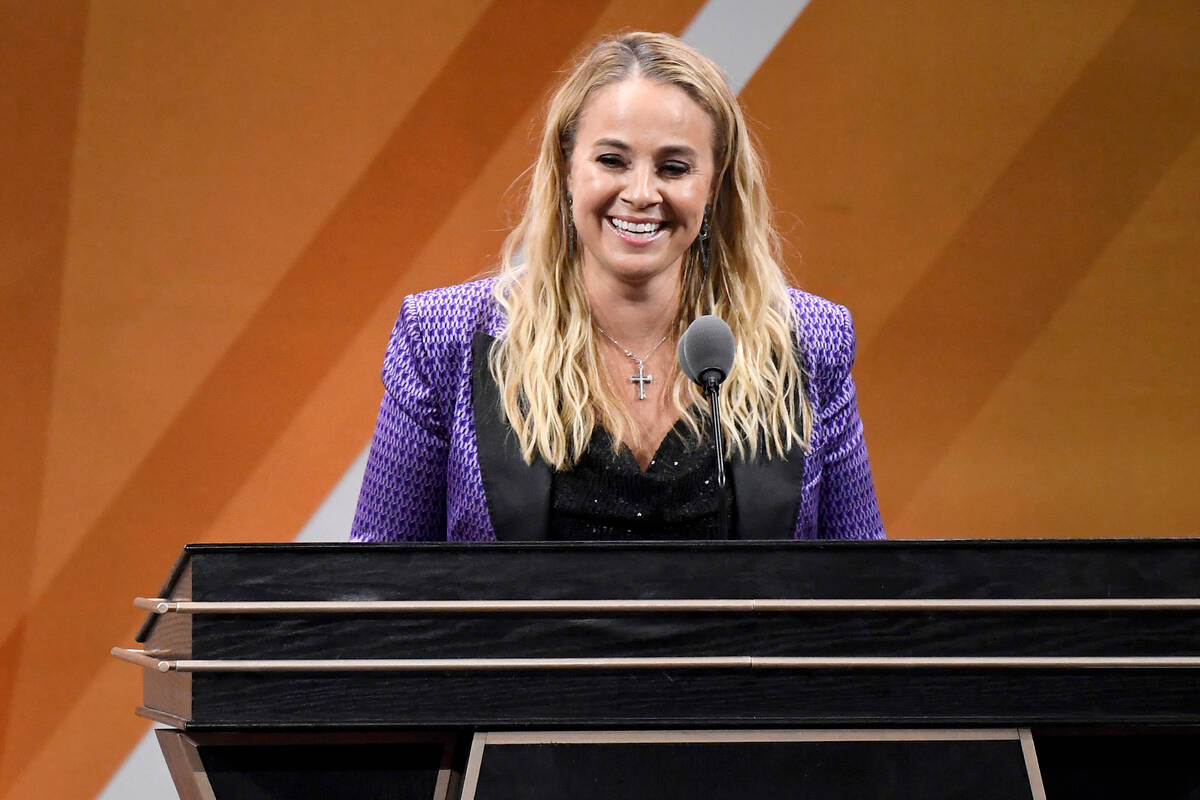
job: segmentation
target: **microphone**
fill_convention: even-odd
[[[732,367],[735,353],[735,343],[731,328],[721,319],[713,315],[704,315],[693,321],[681,337],[678,348],[679,362],[685,374],[708,392],[717,391]]]
[[[726,378],[733,364],[736,346],[732,332],[727,323],[713,315],[704,315],[694,320],[680,338],[677,354],[680,365],[685,375],[702,387],[709,400],[713,423],[713,431],[717,463],[717,482],[722,501],[721,526],[725,528],[724,499],[725,476],[722,432],[720,420],[719,399],[720,385]]]
[[[687,360],[684,347],[691,329],[689,327],[679,338],[677,346],[677,360],[682,370],[686,377],[695,382],[696,378],[695,374],[691,369]]]

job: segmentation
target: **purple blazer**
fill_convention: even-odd
[[[492,297],[492,278],[420,293],[405,299],[387,349],[381,376],[385,389],[351,534],[352,541],[448,540],[452,541],[535,540],[547,538],[552,470],[543,462],[525,465],[499,403],[499,393],[485,362],[489,344],[503,330],[503,315]],[[793,289],[808,394],[815,412],[810,453],[795,448],[784,458],[733,462],[730,467],[737,514],[736,537],[744,539],[884,539],[850,370],[855,354],[855,338],[849,311],[824,299]]]

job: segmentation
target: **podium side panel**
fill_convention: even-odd
[[[170,729],[158,729],[155,733],[177,791],[181,800],[215,800],[213,790],[209,782],[194,741],[181,731]]]

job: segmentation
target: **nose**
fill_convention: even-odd
[[[660,203],[662,199],[659,184],[659,177],[652,164],[643,163],[637,165],[627,173],[629,180],[621,194],[621,199],[633,207],[638,208],[646,208]]]

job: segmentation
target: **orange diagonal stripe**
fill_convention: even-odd
[[[598,1],[576,3],[566,15],[551,1],[498,0],[488,8],[352,190],[108,506],[44,595],[37,597],[0,652],[13,652],[13,636],[25,632],[12,708],[21,718],[21,739],[11,742],[0,766],[0,792],[6,791],[78,696],[112,644],[125,636],[131,624],[129,597],[157,584],[182,543],[199,537],[278,436],[369,315],[375,303],[398,278],[414,268],[408,259],[440,224],[509,129],[523,120],[606,4]],[[33,675],[32,665],[54,664],[53,675]]]
[[[856,373],[872,440],[889,444],[871,451],[884,517],[898,517],[920,485],[1089,268],[1200,129],[1200,18],[1191,2],[1153,2],[1138,5],[1079,76],[944,249],[894,311],[861,357]]]
[[[71,167],[81,83],[81,72],[88,3],[70,0],[22,7],[9,6],[0,13],[0,92],[6,113],[0,124],[0,159],[5,165],[5,191],[0,193],[0,256],[4,259],[0,324],[0,404],[4,409],[0,417],[0,505],[6,525],[4,557],[0,562],[0,630],[7,630],[25,604],[41,501],[57,335],[63,264],[68,226]],[[17,725],[9,713],[17,670],[23,652],[25,626],[20,621],[0,648],[0,765]]]

